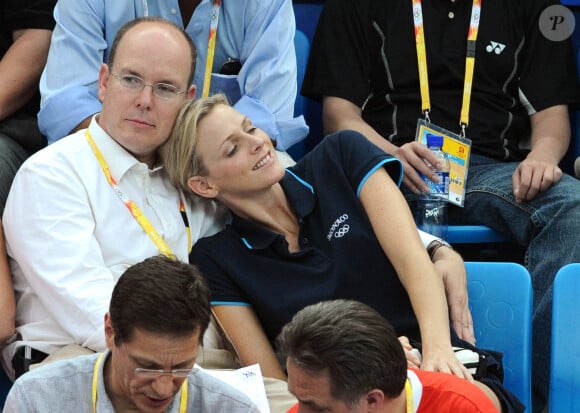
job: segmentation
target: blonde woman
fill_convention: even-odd
[[[409,356],[410,364],[419,364],[422,369],[445,372],[472,380],[471,376],[454,355],[451,338],[465,346],[450,329],[445,287],[421,241],[409,209],[397,186],[403,177],[401,163],[372,144],[355,131],[345,131],[329,136],[293,167],[285,169],[277,159],[272,141],[245,116],[229,106],[224,97],[218,95],[186,104],[179,115],[172,135],[161,150],[164,164],[174,184],[199,196],[219,201],[232,211],[232,219],[225,229],[213,236],[199,240],[192,250],[190,261],[198,266],[208,281],[212,294],[212,306],[244,365],[259,363],[265,376],[285,379],[286,375],[276,358],[273,345],[276,336],[295,313],[307,305],[329,299],[344,298],[355,299],[373,307],[393,324],[398,334],[422,343],[422,360]],[[489,386],[481,385],[499,407],[498,392],[502,401],[515,399],[502,388],[500,380],[483,379]]]

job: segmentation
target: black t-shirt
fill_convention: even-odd
[[[13,31],[23,29],[43,29],[52,30],[55,24],[53,16],[53,10],[57,0],[0,0],[0,58],[3,57],[13,43]],[[35,116],[39,108],[40,97],[38,93],[29,102],[22,110]]]
[[[383,136],[398,145],[414,140],[417,119],[422,116],[411,0],[327,0],[314,37],[302,92],[306,96],[317,99],[323,96],[334,96],[347,99],[363,109],[363,118]],[[529,114],[560,104],[568,104],[580,101],[580,92],[571,42],[551,42],[541,34],[538,27],[538,17],[547,5],[560,3],[556,0],[485,0],[482,4],[480,25],[476,48],[475,71],[467,136],[473,140],[474,152],[506,160],[520,160],[524,155],[518,148],[520,141],[529,139],[530,127]],[[464,77],[467,35],[471,14],[472,0],[423,0],[422,4],[431,102],[430,121],[458,133]]]

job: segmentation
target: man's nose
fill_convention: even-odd
[[[153,390],[155,391],[157,395],[163,398],[168,397],[172,397],[174,394],[174,389],[179,387],[175,385],[174,378],[169,374],[162,374],[153,381],[152,386]]]
[[[136,104],[138,107],[145,108],[150,108],[153,98],[154,100],[153,86],[151,85],[144,85],[143,89],[139,92],[138,93],[136,99]]]

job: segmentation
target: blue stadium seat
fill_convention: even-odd
[[[569,148],[565,156],[560,165],[564,172],[568,173],[574,176],[574,162],[576,158],[580,157],[580,107],[572,107],[570,111],[571,137]],[[578,75],[580,79],[580,30],[576,29],[579,44],[576,46],[577,63]],[[580,22],[580,6],[576,13],[576,21]],[[578,22],[576,27],[580,27]]]
[[[580,303],[578,296],[580,289],[580,263],[567,264],[559,270],[555,277],[553,293],[552,336],[550,381],[549,412],[565,412],[576,413],[580,412]]]
[[[505,236],[486,226],[482,225],[449,225],[446,239],[450,244],[490,243],[509,242],[509,239]]]
[[[308,125],[307,110],[308,99],[301,95],[300,93],[308,60],[310,48],[310,42],[305,33],[298,29],[297,28],[295,35],[294,42],[297,64],[297,94],[294,107],[294,117],[303,115]],[[308,138],[290,147],[288,152],[292,157],[296,161],[303,157],[309,149],[307,143]]]
[[[12,383],[1,367],[0,368],[0,411],[3,409],[6,397],[12,385]]]
[[[571,142],[572,152],[573,150],[574,157],[580,157],[580,110],[574,112],[575,117],[573,126]],[[577,51],[577,66],[579,78],[580,78],[580,46]],[[580,10],[576,15],[580,18]],[[579,18],[578,21],[580,22]]]
[[[507,262],[466,262],[469,301],[475,328],[476,343],[478,347],[503,352],[503,361],[505,374],[504,381],[506,388],[513,392],[527,407],[531,406],[531,355],[532,291],[531,278],[526,268],[519,264]],[[559,412],[564,410],[553,410]]]
[[[297,81],[298,91],[294,108],[294,116],[305,115],[306,106],[306,98],[301,95],[300,93],[308,60],[310,49],[310,41],[304,32],[297,29],[295,34],[294,43],[296,53],[297,67]]]
[[[300,61],[301,57],[298,54],[298,48],[302,42],[301,35],[295,36],[295,45],[297,49],[297,55],[299,70],[302,63],[305,71],[308,61],[310,45],[323,7],[323,0],[293,0],[293,6],[296,22],[296,29],[305,35],[308,42],[308,53],[304,54],[304,59]],[[303,76],[303,72],[301,77],[299,77],[299,82],[298,97],[301,101],[302,112],[297,113],[295,109],[295,114],[303,114],[310,130],[308,138],[296,146],[299,148],[291,148],[289,152],[295,160],[299,159],[306,153],[312,149],[323,138],[322,117],[322,108],[320,102],[301,96],[300,92]]]
[[[296,27],[307,35],[308,39],[312,40],[322,10],[324,5],[324,0],[301,0],[303,1],[293,0],[293,6],[296,22]]]

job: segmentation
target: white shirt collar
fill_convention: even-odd
[[[420,380],[414,371],[407,369],[407,376],[411,385],[413,396],[414,412],[417,412],[419,408],[422,396],[422,392],[423,388],[422,384]]]
[[[120,182],[125,173],[137,165],[142,165],[141,168],[148,171],[148,166],[137,159],[114,139],[98,124],[97,117],[101,114],[96,114],[91,121],[88,129],[93,139],[106,161],[114,179]],[[155,172],[163,168],[160,166],[156,166],[150,172]]]

